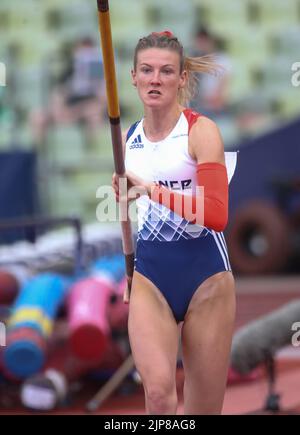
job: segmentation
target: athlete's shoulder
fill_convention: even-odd
[[[193,131],[197,131],[203,133],[201,134],[210,133],[219,133],[219,129],[216,123],[211,119],[203,115],[200,117],[198,117],[195,123],[195,127],[193,130]]]
[[[193,126],[198,120],[200,118],[204,116],[200,113],[195,111],[195,110],[188,108],[187,108],[183,110],[183,113],[188,123],[188,131],[190,132]]]
[[[195,123],[190,135],[190,140],[191,148],[198,162],[213,162],[211,161],[224,162],[224,147],[223,142],[220,131],[217,125],[214,121],[204,115],[203,117],[199,117]]]

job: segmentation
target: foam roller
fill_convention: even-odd
[[[68,301],[68,312],[70,335],[70,340],[71,348],[75,355],[84,359],[98,359],[105,351],[109,338],[110,331],[107,319],[107,308],[113,289],[109,281],[100,277],[92,277],[77,282],[71,289]]]
[[[18,377],[23,378],[37,372],[43,366],[45,359],[45,353],[47,346],[47,341],[52,331],[53,325],[57,312],[65,297],[68,285],[68,281],[63,277],[53,274],[42,274],[28,281],[20,292],[12,308],[12,314],[8,320],[7,345],[4,351],[3,359],[5,368],[13,375]]]

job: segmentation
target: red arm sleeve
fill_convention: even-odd
[[[228,218],[228,181],[226,168],[223,164],[217,163],[203,163],[197,165],[197,185],[204,187],[204,223],[202,218],[203,213],[197,213],[197,208],[196,197],[176,193],[162,186],[155,186],[152,190],[151,195],[151,199],[167,207],[192,223],[203,225],[218,232],[224,230],[226,226]]]

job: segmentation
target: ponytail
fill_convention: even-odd
[[[199,57],[191,57],[185,56],[183,63],[183,70],[186,70],[187,74],[187,81],[185,87],[180,90],[178,97],[179,103],[183,105],[187,105],[196,95],[198,90],[199,74],[203,73],[215,75],[221,71],[222,67],[216,63],[214,55],[206,55]]]

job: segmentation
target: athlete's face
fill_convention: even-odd
[[[136,70],[132,72],[132,82],[137,88],[140,97],[145,106],[152,107],[164,107],[176,102],[179,90],[185,85],[186,79],[186,71],[180,72],[180,58],[178,53],[172,50],[157,48],[148,48],[138,52]]]

